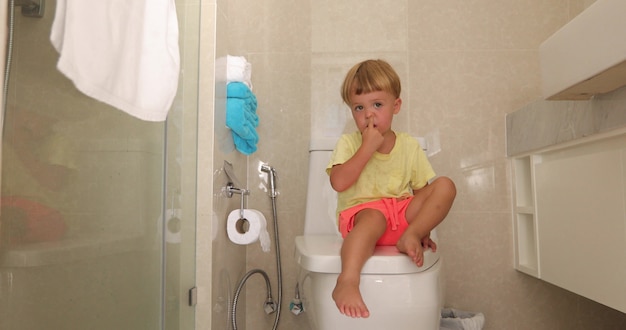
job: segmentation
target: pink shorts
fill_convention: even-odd
[[[357,205],[343,211],[339,215],[339,230],[344,239],[354,226],[354,220],[357,213],[364,209],[374,209],[379,211],[384,215],[387,220],[387,229],[377,242],[376,245],[383,246],[394,246],[397,242],[408,226],[405,214],[407,208],[413,197],[412,196],[402,200],[394,198],[385,198]]]
[[[60,212],[47,206],[34,201],[18,197],[10,196],[0,198],[0,206],[3,212],[10,212],[15,213],[6,224],[8,229],[17,228],[16,233],[9,237],[9,245],[15,245],[29,243],[56,241],[61,239],[66,232],[67,227]]]

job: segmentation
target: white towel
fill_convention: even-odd
[[[50,37],[53,45],[60,54],[57,67],[60,71],[73,81],[77,89],[89,96],[113,106],[143,120],[152,121],[164,121],[177,91],[180,62],[180,57],[178,45],[178,25],[174,0],[57,0],[57,7]]]
[[[247,85],[252,90],[251,73],[251,65],[244,56],[239,56],[227,55],[227,56],[218,58],[216,61],[216,73],[219,79],[219,76],[225,73],[226,77],[225,81],[228,83],[233,82],[241,82]],[[222,81],[225,79],[220,79]]]

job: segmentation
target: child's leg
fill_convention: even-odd
[[[439,177],[430,184],[417,191],[413,199],[407,208],[406,213],[406,218],[409,226],[399,240],[396,246],[402,252],[407,254],[417,266],[423,266],[423,253],[422,242],[427,243],[431,247],[437,247],[429,238],[429,233],[440,223],[441,223],[449,211],[456,195],[456,189],[454,184],[448,177]]]
[[[336,288],[333,291],[332,296],[337,306],[342,314],[352,317],[369,317],[369,312],[363,300],[359,289],[360,281],[360,273],[364,264],[373,253],[377,241],[382,235],[386,228],[386,219],[380,211],[372,209],[363,209],[355,216],[353,228],[344,239],[341,250],[342,270],[337,280]]]

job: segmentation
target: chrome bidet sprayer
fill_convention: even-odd
[[[268,174],[269,186],[270,189],[268,193],[269,193],[270,197],[275,197],[277,196],[276,187],[276,170],[272,167],[267,164],[262,164],[261,167],[261,171],[262,171]]]

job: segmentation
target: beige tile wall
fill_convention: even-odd
[[[230,158],[240,166],[247,166],[248,186],[252,191],[250,207],[262,210],[271,223],[270,200],[259,187],[263,185],[257,169],[258,162],[268,162],[278,170],[280,194],[277,199],[284,286],[283,312],[279,329],[310,329],[305,316],[293,316],[287,308],[293,294],[297,269],[293,256],[293,237],[302,233],[306,186],[307,148],[310,137],[331,136],[354,129],[339,96],[338,88],[346,70],[357,61],[371,57],[388,59],[403,79],[403,109],[395,121],[395,128],[416,135],[439,139],[441,148],[430,156],[437,173],[452,177],[457,184],[459,193],[451,213],[440,227],[439,235],[446,266],[446,305],[465,310],[480,311],[486,315],[486,329],[612,329],[626,324],[624,315],[513,270],[513,250],[510,197],[510,166],[505,154],[505,115],[540,97],[540,83],[537,49],[542,41],[594,1],[590,0],[510,0],[496,1],[478,0],[456,1],[426,0],[350,0],[342,1],[316,0],[278,1],[225,0],[218,3],[217,28],[217,45],[232,55],[245,55],[252,64],[254,90],[259,100],[259,151],[246,159],[235,154],[214,151],[214,165],[217,170],[224,158]],[[213,306],[220,306],[228,281],[233,287],[246,269],[261,268],[267,271],[275,284],[274,250],[264,254],[257,245],[247,247],[246,266],[227,263],[227,256],[213,253],[214,290],[223,292],[222,296],[213,296]],[[264,284],[258,279],[247,284],[246,324],[248,329],[272,328],[273,316],[265,316],[260,307],[259,296],[264,297]],[[240,253],[240,248],[225,241],[225,234],[218,231],[213,246],[221,245],[224,251]],[[217,198],[217,228],[221,231],[228,207]],[[224,314],[214,314],[213,328],[222,330]],[[219,269],[228,269],[219,282],[214,281]],[[219,30],[222,24],[229,30],[224,34]],[[220,189],[215,178],[214,193]],[[208,328],[199,322],[198,329]]]

